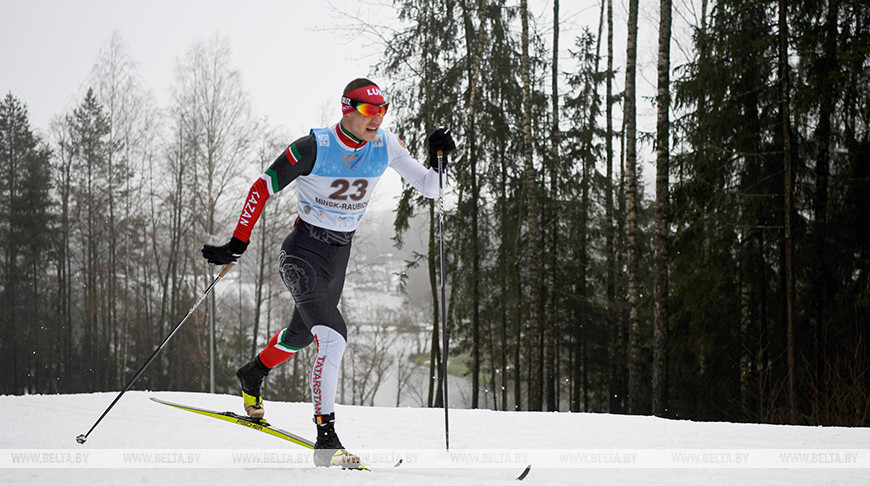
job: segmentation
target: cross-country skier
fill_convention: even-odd
[[[437,198],[439,194],[439,171],[446,167],[446,154],[456,148],[449,130],[438,129],[429,138],[430,170],[415,160],[398,137],[380,126],[389,106],[378,85],[361,77],[348,84],[341,99],[342,118],[335,126],[316,129],[292,143],[252,185],[230,242],[221,246],[203,245],[202,254],[211,264],[225,265],[236,261],[247,248],[252,230],[268,198],[295,180],[297,184],[298,216],[291,232],[284,242],[278,258],[279,271],[296,304],[289,326],[274,335],[264,350],[237,371],[247,415],[260,419],[264,414],[261,383],[270,370],[313,342],[317,344],[317,354],[310,372],[310,381],[317,436],[313,460],[317,466],[360,464],[360,458],[345,450],[336,433],[334,408],[339,370],[347,339],[347,326],[337,307],[342,291],[354,232],[360,223],[377,182],[388,166],[393,168],[410,184],[428,198]],[[445,155],[438,164],[438,150]]]

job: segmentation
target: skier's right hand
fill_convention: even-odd
[[[225,265],[237,262],[239,257],[245,252],[249,242],[244,242],[233,236],[227,244],[220,246],[204,245],[201,251],[203,256],[210,264],[217,265]]]

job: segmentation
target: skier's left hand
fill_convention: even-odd
[[[449,129],[442,128],[438,128],[430,135],[428,140],[429,144],[430,166],[435,170],[440,172],[446,170],[447,160],[448,153],[456,149],[455,143]],[[442,152],[441,162],[439,166],[438,151]]]
[[[237,262],[239,257],[245,252],[249,242],[244,242],[233,236],[228,243],[222,246],[204,245],[201,251],[203,256],[210,264],[217,265],[225,265]]]

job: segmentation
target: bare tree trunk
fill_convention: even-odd
[[[606,0],[607,6],[607,62],[605,111],[606,109],[606,131],[605,138],[606,156],[605,215],[604,228],[605,236],[606,280],[606,290],[608,325],[608,383],[607,390],[610,412],[615,413],[620,411],[617,397],[619,369],[621,365],[617,358],[618,350],[619,320],[616,309],[616,267],[614,215],[613,132],[613,95],[612,91],[613,77],[613,0]]]
[[[63,361],[58,391],[62,393],[69,393],[73,391],[71,376],[73,364],[72,299],[71,239],[72,225],[71,219],[72,189],[71,178],[73,155],[69,132],[62,121],[54,121],[51,125],[51,131],[58,149],[56,153],[58,163],[52,182],[58,194],[58,203],[60,207],[58,234],[59,238],[57,263],[58,273],[58,299],[59,303],[61,338],[61,357]]]
[[[618,369],[617,391],[613,396],[618,397],[616,403],[620,412],[625,413],[628,409],[628,399],[629,395],[628,384],[628,348],[627,279],[622,272],[617,275],[616,286],[617,299],[616,314],[616,360],[619,364]],[[624,117],[619,132],[620,155],[619,160],[619,174],[615,197],[618,204],[617,209],[618,215],[614,220],[616,227],[616,244],[615,267],[621,269],[627,268],[626,204],[626,178],[625,159],[626,155],[625,144],[626,121]]]
[[[559,0],[554,0],[553,7],[554,18],[553,23],[552,82],[552,112],[550,190],[550,199],[553,209],[549,215],[548,236],[550,255],[550,267],[547,273],[546,340],[546,371],[545,376],[548,411],[558,411],[557,391],[558,381],[556,361],[557,334],[556,329],[556,305],[555,292],[558,257],[557,252],[557,221],[558,187],[557,183],[560,160],[559,144],[560,140],[559,115],[558,70],[559,42]]]
[[[655,293],[653,360],[653,382],[652,413],[663,418],[668,412],[668,330],[669,322],[668,307],[669,219],[669,136],[670,132],[669,117],[670,95],[669,85],[671,21],[671,0],[661,0],[660,6],[658,79],[657,110],[658,114],[657,127],[656,226],[655,251]]]
[[[470,167],[471,185],[471,228],[472,304],[472,364],[471,368],[472,382],[472,399],[471,408],[479,408],[480,353],[481,349],[480,322],[480,282],[481,278],[479,240],[479,182],[477,174],[478,156],[476,149],[475,107],[478,84],[481,68],[484,37],[485,0],[481,0],[479,7],[479,23],[476,41],[473,36],[474,28],[468,4],[463,1],[463,13],[468,59],[469,93],[468,110],[466,118],[466,134],[467,162]]]
[[[818,76],[822,81],[820,93],[819,123],[815,135],[819,143],[816,156],[815,183],[813,206],[814,259],[812,285],[812,292],[814,332],[814,360],[813,365],[815,369],[814,407],[818,414],[821,404],[828,395],[826,383],[824,379],[824,368],[828,362],[827,349],[824,341],[827,330],[826,314],[829,272],[828,268],[827,229],[828,182],[831,160],[832,118],[836,102],[832,77],[836,70],[839,0],[831,0],[827,7],[823,45],[823,62]],[[815,423],[819,423],[822,417],[817,415]]]
[[[538,314],[539,296],[539,260],[540,256],[539,245],[539,208],[537,194],[537,177],[533,162],[533,149],[531,127],[531,64],[529,54],[528,0],[522,0],[520,12],[522,23],[522,70],[523,133],[524,187],[528,210],[528,228],[527,239],[528,275],[527,290],[531,352],[529,360],[531,366],[529,380],[529,409],[540,411],[543,405],[542,386],[542,350],[539,341],[542,329]]]
[[[639,250],[637,212],[638,196],[636,167],[637,163],[636,140],[636,96],[635,89],[638,21],[638,0],[629,0],[628,36],[625,81],[624,115],[626,130],[626,186],[628,257],[628,269],[629,337],[628,352],[629,368],[628,405],[629,413],[638,413],[640,409],[638,401],[641,389],[640,376],[642,366],[639,354],[640,338],[638,306],[639,302]]]
[[[508,230],[507,191],[507,164],[506,157],[499,157],[500,164],[499,175],[498,196],[501,202],[500,219],[501,244],[499,252],[502,256],[499,280],[499,293],[501,313],[500,339],[501,343],[501,376],[502,410],[508,411],[508,346],[509,300],[509,275],[510,269],[509,263],[512,253],[509,248],[510,234]],[[516,387],[515,408],[519,406],[519,387]],[[517,375],[514,380],[520,381]],[[517,340],[516,346],[520,345]]]
[[[790,423],[797,424],[797,407],[796,402],[794,316],[795,283],[793,258],[794,244],[793,240],[794,182],[792,155],[790,117],[789,105],[790,101],[790,92],[788,58],[788,30],[785,0],[779,0],[779,64],[780,86],[780,103],[783,141],[784,185],[785,192],[784,203],[785,232],[784,237],[784,257],[787,343],[787,388],[789,415]]]
[[[514,373],[515,379],[514,388],[515,410],[521,409],[522,400],[522,374],[521,347],[523,343],[522,336],[527,332],[528,326],[523,325],[524,316],[523,307],[523,300],[522,274],[520,270],[520,244],[521,232],[518,228],[516,235],[516,245],[517,256],[513,263],[512,268],[514,276],[515,291],[516,297],[514,306],[516,326],[514,330],[514,334],[515,346],[513,350]],[[527,396],[529,395],[531,387],[527,387]]]
[[[740,292],[740,322],[739,341],[741,348],[739,361],[740,369],[740,395],[741,413],[748,418],[752,409],[751,400],[752,395],[751,380],[754,375],[753,370],[753,358],[750,347],[752,322],[751,307],[752,300],[751,291],[747,277],[747,271],[742,268],[737,274],[736,285]],[[741,262],[741,267],[748,266]]]

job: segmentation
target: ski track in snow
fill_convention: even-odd
[[[311,453],[297,446],[245,428],[151,402],[149,396],[219,411],[241,409],[240,397],[187,392],[127,392],[81,446],[74,437],[87,431],[118,393],[63,395],[0,396],[0,413],[7,417],[0,438],[0,485],[107,485],[122,484],[173,485],[306,484],[321,486],[340,485],[511,485],[527,464],[503,461],[493,468],[478,463],[472,466],[422,468],[420,463],[393,468],[382,465],[371,472],[315,468],[309,463],[281,466],[180,468],[127,465],[106,468],[69,466],[48,468],[47,462],[28,468],[10,467],[13,450],[61,456],[88,453],[152,450],[184,455],[224,450],[290,453],[299,458]],[[750,468],[740,467],[665,467],[634,468],[614,463],[604,467],[551,466],[532,463],[532,469],[522,484],[549,485],[744,485],[782,485],[805,484],[834,485],[870,484],[870,430],[862,428],[787,426],[679,421],[639,416],[450,409],[450,453],[461,454],[465,451],[493,451],[499,454],[540,453],[544,451],[588,451],[619,455],[641,450],[749,451],[762,449],[827,451],[831,454],[855,453],[863,468],[832,466]],[[351,452],[381,450],[426,452],[434,457],[444,457],[444,414],[442,409],[337,406],[337,431]],[[267,419],[278,427],[313,439],[310,403],[266,402]]]

